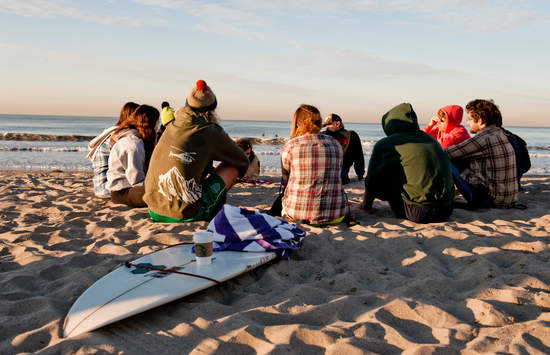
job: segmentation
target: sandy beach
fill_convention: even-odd
[[[94,282],[124,262],[172,244],[190,240],[194,232],[206,229],[207,223],[174,224],[152,223],[145,208],[131,209],[93,196],[90,173],[36,173],[3,171],[0,177],[0,354],[38,353],[43,354],[160,354],[167,353],[266,354],[324,354],[401,353],[411,354],[500,353],[525,354],[550,353],[550,177],[525,177],[519,200],[527,209],[469,211],[456,209],[448,222],[422,225],[394,218],[388,205],[376,200],[374,215],[354,211],[359,224],[352,227],[341,225],[324,228],[302,226],[308,234],[300,250],[288,260],[279,259],[220,285],[75,338],[61,338],[64,317],[78,296]],[[228,204],[258,210],[268,209],[278,191],[278,184],[249,185],[240,183],[229,194]],[[363,192],[363,182],[354,182],[346,186],[349,200],[357,208]],[[276,176],[261,176],[276,182]]]

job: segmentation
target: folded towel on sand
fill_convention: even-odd
[[[289,223],[266,214],[240,208],[226,204],[223,207],[209,224],[206,230],[216,233],[214,240],[218,246],[215,251],[225,250],[248,251],[258,252],[265,251],[272,251],[281,256],[287,256],[289,251],[298,249],[298,245],[305,236],[305,231]]]

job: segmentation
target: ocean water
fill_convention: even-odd
[[[0,114],[0,170],[27,170],[50,171],[56,169],[67,171],[92,171],[91,163],[86,159],[89,140],[116,122],[117,118],[101,117],[35,115],[12,115]],[[290,136],[290,121],[268,121],[222,120],[221,125],[232,138],[248,137],[259,139],[254,149],[261,162],[262,173],[280,173],[280,153],[284,140]],[[550,127],[505,127],[520,136],[527,142],[533,168],[526,175],[550,175]],[[345,123],[346,128],[356,131],[361,139],[367,165],[374,144],[384,136],[380,123]]]

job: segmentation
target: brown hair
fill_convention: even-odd
[[[126,102],[128,103],[124,104],[121,110],[118,121],[117,121],[116,125],[119,126],[132,114],[139,105],[137,103],[133,102]]]
[[[252,151],[252,141],[248,138],[241,138],[236,141],[237,146],[238,146],[245,152],[249,149],[251,149],[250,155],[249,158],[249,162],[253,162],[251,161],[255,158],[255,154],[253,150]]]
[[[115,144],[117,136],[122,132],[129,129],[136,129],[144,143],[146,154],[146,162],[145,166],[147,167],[148,163],[156,142],[156,133],[155,129],[159,119],[159,111],[154,107],[147,105],[139,105],[136,109],[130,116],[128,119],[121,123],[120,125],[111,136],[111,146]]]
[[[502,126],[502,116],[500,111],[497,105],[491,100],[476,99],[471,101],[465,106],[466,110],[474,120],[483,122],[487,126],[491,125]]]
[[[316,107],[309,105],[302,104],[295,112],[293,118],[290,138],[294,138],[309,133],[316,134],[320,132],[322,125],[322,119],[319,111]]]

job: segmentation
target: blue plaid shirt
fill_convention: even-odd
[[[109,139],[107,139],[99,146],[92,160],[93,172],[94,172],[93,176],[94,194],[99,197],[110,197],[110,191],[106,188],[107,180],[107,173],[109,166],[108,162],[110,150]]]

